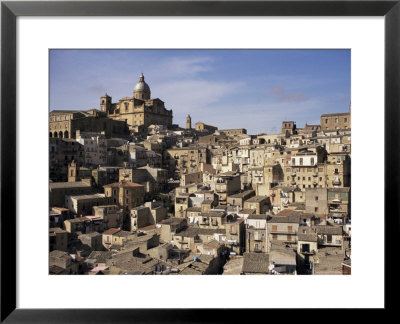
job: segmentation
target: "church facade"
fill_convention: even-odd
[[[151,125],[172,125],[172,120],[173,116],[172,111],[166,109],[163,101],[157,98],[151,100],[151,93],[150,88],[144,80],[143,73],[140,77],[139,81],[134,88],[133,97],[125,97],[114,103],[112,102],[112,98],[106,94],[100,98],[100,111],[106,113],[107,117],[116,120],[125,121],[129,128],[132,130],[140,126],[146,128]]]

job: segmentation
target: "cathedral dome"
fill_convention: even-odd
[[[142,73],[139,80],[139,82],[135,85],[134,90],[135,91],[143,91],[150,92],[150,88],[146,82],[144,80],[144,76]]]

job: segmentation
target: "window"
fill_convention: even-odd
[[[328,124],[328,119],[325,119],[325,123]]]
[[[303,165],[303,158],[300,158],[300,165]]]
[[[314,165],[314,158],[312,156],[311,161],[311,165]]]
[[[327,236],[327,243],[332,243],[332,236],[333,235],[329,234]]]
[[[315,209],[315,212],[318,212],[318,207],[313,208]]]
[[[347,118],[345,116],[344,120],[345,124],[347,122]]]
[[[309,252],[310,250],[310,245],[308,244],[302,244],[301,247],[301,251],[304,252]]]
[[[338,118],[335,118],[335,123],[338,123]]]
[[[292,236],[291,235],[287,235],[287,241],[291,241],[292,240]]]
[[[288,226],[288,232],[292,232],[292,226]]]

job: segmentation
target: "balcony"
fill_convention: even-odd
[[[230,231],[230,233],[229,231],[230,235],[238,235],[238,232],[234,231]]]
[[[342,184],[340,179],[335,179],[333,180],[332,181],[332,185],[335,186],[340,186]]]
[[[271,234],[275,234],[290,235],[297,235],[297,232],[296,231],[284,230],[269,230],[270,235]]]
[[[256,248],[252,251],[256,253],[260,253],[263,251],[259,248]]]
[[[231,245],[236,246],[240,244],[236,241],[238,240],[227,240],[227,243]]]
[[[316,251],[314,250],[311,251],[307,250],[301,250],[301,252],[300,250],[301,254],[306,255],[315,255],[316,253]]]

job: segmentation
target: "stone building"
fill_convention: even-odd
[[[201,163],[209,163],[209,154],[207,148],[202,147],[198,146],[188,146],[190,147],[178,148],[172,148],[165,150],[163,158],[165,169],[168,169],[169,175],[171,177],[178,178],[179,175],[201,171]]]
[[[53,228],[49,228],[49,246],[50,252],[54,250],[65,251],[67,251],[68,239],[68,232],[57,227]]]
[[[74,110],[54,110],[50,112],[49,121],[49,138],[76,138],[76,131],[79,130],[82,132],[103,132],[107,138],[115,136],[126,136],[128,133],[128,129],[125,121],[113,120],[109,118],[102,112],[96,109],[91,109],[86,111]]]
[[[207,132],[212,133],[217,130],[218,130],[218,128],[214,126],[206,124],[202,122],[197,122],[195,125],[195,130],[201,132]]]
[[[346,112],[348,113],[342,113],[322,114],[321,117],[320,121],[321,129],[324,130],[336,130],[351,129],[351,123],[350,112]]]
[[[240,174],[235,172],[224,172],[226,173],[221,173],[214,176],[214,181],[215,191],[219,197],[219,204],[223,205],[227,205],[227,197],[234,194],[240,192],[241,188]]]
[[[290,136],[290,135],[295,133],[296,131],[296,123],[293,121],[283,121],[282,124],[281,133],[286,136]]]
[[[308,188],[310,189],[306,189],[305,196],[306,194],[306,212],[309,213],[322,214],[326,214],[328,213],[327,192],[327,188]]]
[[[90,133],[86,132],[76,131],[76,135],[77,141],[84,146],[85,156],[85,165],[90,166],[96,166],[103,165],[107,164],[107,142],[105,137],[104,132],[100,133]]]
[[[106,229],[113,228],[120,228],[122,225],[122,210],[117,207],[119,206],[115,205],[102,205],[98,206],[93,206],[93,211],[94,215],[103,219],[104,221],[105,227]]]
[[[247,222],[246,235],[246,252],[254,252],[258,253],[262,252],[264,253],[268,252],[267,242],[266,221],[266,215],[254,214],[248,216]]]
[[[104,205],[108,204],[110,199],[103,194],[97,193],[92,194],[74,195],[65,195],[65,206],[69,209],[71,213],[84,216],[88,215],[92,215],[92,210],[94,206]]]
[[[246,232],[244,219],[236,217],[228,216],[226,222],[225,226],[226,230],[226,244],[230,249],[230,254],[241,255],[245,250],[245,236]]]
[[[149,127],[151,125],[172,125],[172,119],[173,117],[172,110],[167,110],[163,101],[157,98],[152,100],[150,88],[144,80],[144,76],[142,73],[139,80],[139,82],[134,86],[133,97],[127,97],[121,98],[117,103],[112,103],[112,98],[106,94],[100,98],[100,108],[101,112],[106,113],[107,117],[119,121],[124,121],[130,129],[134,129],[134,127],[141,126],[145,128]]]
[[[228,196],[227,197],[227,204],[233,206],[237,206],[237,207],[239,210],[244,208],[244,202],[248,199],[256,195],[254,190],[246,190],[246,191],[236,194]]]
[[[190,129],[192,128],[191,123],[191,118],[189,114],[186,119],[186,129]]]
[[[134,208],[143,204],[144,200],[145,193],[144,186],[140,184],[134,183],[126,180],[122,180],[122,181],[110,184],[104,186],[104,192],[106,197],[109,197],[113,200],[109,203],[118,205],[119,208],[123,209],[123,227],[130,231],[131,226],[130,221],[130,210]]]
[[[55,182],[49,184],[50,200],[50,207],[65,207],[65,196],[70,195],[89,194],[94,192],[90,183],[83,181],[78,182]]]
[[[238,135],[247,134],[247,130],[243,128],[238,128],[240,129],[227,129],[219,130],[220,133],[222,134],[222,133],[228,136],[233,136]]]
[[[299,226],[300,218],[301,213],[292,211],[288,216],[287,213],[281,212],[275,216],[267,218],[267,222],[268,242],[275,241],[279,241],[284,242],[288,244],[292,244],[297,243],[297,235]]]
[[[85,158],[84,146],[72,139],[49,138],[49,178],[53,181],[67,181],[68,164],[74,161],[80,165],[83,165]]]
[[[244,204],[244,208],[247,209],[254,209],[256,212],[256,214],[264,214],[268,211],[270,210],[270,198],[266,196],[253,196],[245,201]]]

